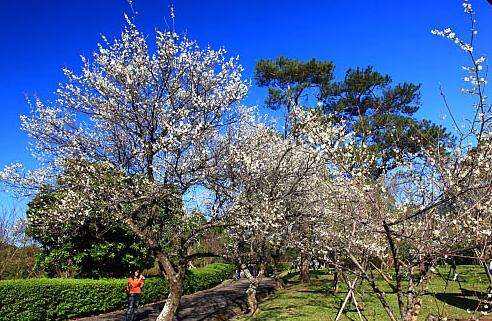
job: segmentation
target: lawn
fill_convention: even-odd
[[[304,321],[315,321],[334,320],[338,310],[347,292],[347,287],[341,287],[338,294],[334,295],[329,292],[332,279],[332,275],[326,270],[312,272],[310,285],[302,285],[295,274],[288,279],[288,285],[260,305],[260,312],[253,317],[238,317],[236,321],[289,320]],[[457,270],[463,293],[460,289],[458,282],[447,277],[450,268],[442,267],[433,276],[429,284],[427,293],[423,298],[423,304],[419,320],[425,320],[429,314],[437,314],[444,315],[450,318],[459,317],[468,317],[481,314],[474,312],[478,305],[477,294],[485,295],[487,284],[485,275],[482,269],[476,266],[459,266]],[[368,320],[389,320],[376,296],[372,293],[367,285],[363,284],[359,289],[358,299],[364,299],[364,314]],[[359,320],[356,311],[352,304],[340,320]],[[388,298],[392,307],[397,307],[396,294],[389,293]],[[383,280],[378,281],[388,294],[390,290]]]

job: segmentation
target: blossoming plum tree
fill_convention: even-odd
[[[64,192],[55,211],[47,212],[46,221],[82,222],[96,212],[107,217],[106,222],[117,220],[124,223],[151,248],[170,285],[169,297],[158,320],[172,320],[182,294],[182,285],[188,262],[201,254],[191,252],[192,246],[201,234],[222,224],[222,217],[212,210],[199,219],[185,212],[182,207],[184,195],[193,187],[202,183],[213,158],[209,152],[221,130],[237,120],[239,105],[249,86],[241,77],[242,69],[236,58],[226,59],[226,50],[202,49],[193,41],[172,32],[156,32],[155,53],[150,52],[146,36],[140,32],[131,19],[127,18],[127,24],[119,38],[110,43],[105,37],[91,59],[82,56],[83,65],[80,74],[64,68],[67,81],[58,88],[56,101],[47,103],[36,97],[31,115],[22,117],[22,127],[32,139],[34,156],[39,160],[39,167],[31,171],[23,170],[22,164],[13,164],[1,172],[1,180],[28,194],[42,187]],[[68,174],[61,180],[56,179],[64,172]]]
[[[325,166],[315,151],[302,145],[292,136],[285,138],[272,127],[259,122],[253,113],[250,118],[233,128],[217,147],[217,162],[219,170],[209,175],[211,189],[224,200],[223,210],[227,212],[226,216],[236,218],[236,224],[228,229],[238,248],[246,247],[245,253],[238,253],[243,255],[243,262],[249,260],[259,266],[259,274],[250,276],[252,292],[258,283],[257,278],[263,276],[267,266],[272,263],[272,255],[286,246],[294,247],[295,243],[299,241],[299,236],[297,224],[304,222],[306,217],[314,217],[310,211],[311,194],[315,191],[315,186],[324,171]]]
[[[491,143],[491,106],[484,93],[486,78],[481,73],[485,59],[474,56],[473,45],[476,34],[474,13],[470,3],[464,2],[464,10],[471,18],[471,40],[467,42],[459,38],[449,29],[432,33],[447,37],[460,46],[472,61],[472,66],[463,68],[468,74],[464,79],[472,85],[463,92],[476,97],[473,120],[468,127],[457,127],[457,145],[453,148],[440,149],[438,144],[430,144],[419,157],[411,158],[398,157],[402,160],[390,171],[383,170],[379,180],[370,180],[369,168],[377,164],[365,145],[349,139],[344,145],[345,152],[338,157],[329,149],[323,154],[330,169],[330,175],[326,181],[324,214],[318,222],[319,251],[324,252],[337,251],[342,260],[331,262],[341,269],[368,283],[381,302],[391,320],[417,320],[422,303],[420,298],[437,265],[449,258],[462,255],[471,250],[476,252],[476,258],[484,262],[490,252],[491,238],[490,191]],[[307,111],[301,120],[302,133],[314,147],[323,150],[325,145],[322,133],[331,127],[312,114]],[[380,274],[397,295],[398,309],[393,309],[386,299],[384,292],[376,282],[375,274]],[[383,270],[376,265],[387,261],[394,271],[394,278],[385,275]]]

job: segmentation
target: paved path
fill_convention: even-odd
[[[183,297],[180,302],[180,307],[178,311],[178,321],[220,321],[227,320],[246,311],[247,307],[245,290],[248,288],[249,282],[245,279],[225,285],[220,285],[211,289],[197,292]],[[158,302],[140,307],[136,316],[135,321],[155,321],[165,302]],[[123,321],[124,317],[125,311],[117,311],[111,313],[79,319],[75,321]],[[258,291],[258,295],[259,299],[263,299],[269,294],[274,292],[275,288],[275,281],[270,278],[264,278],[260,284]]]

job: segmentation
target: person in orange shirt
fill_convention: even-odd
[[[134,319],[135,312],[138,306],[139,297],[141,293],[144,283],[145,277],[141,274],[139,270],[137,270],[128,278],[127,291],[129,295],[129,300],[127,312],[126,316],[125,321],[133,321]]]

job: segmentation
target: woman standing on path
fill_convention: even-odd
[[[138,305],[139,297],[141,293],[144,284],[145,276],[141,275],[139,270],[136,270],[131,277],[128,278],[127,291],[129,295],[129,299],[128,308],[126,316],[125,321],[134,321],[134,315]]]

